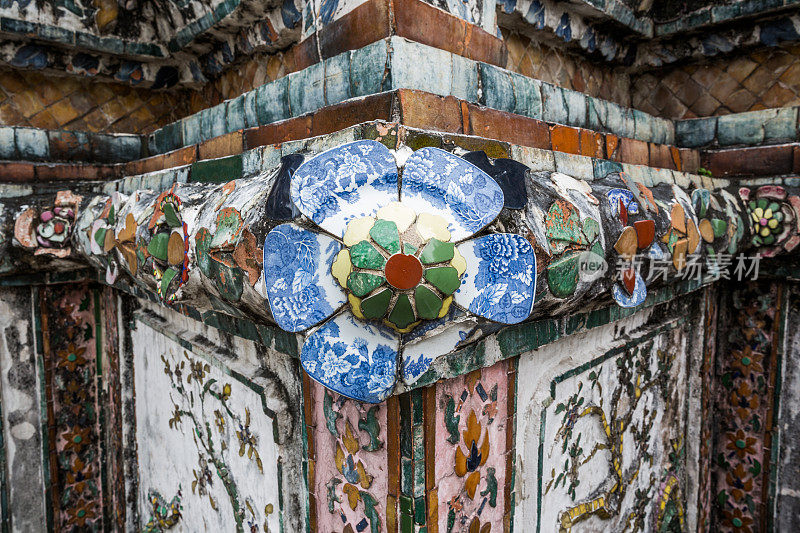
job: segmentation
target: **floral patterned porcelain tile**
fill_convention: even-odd
[[[370,140],[363,140],[345,144],[324,152],[302,164],[292,176],[290,193],[292,201],[301,212],[325,230],[339,237],[343,237],[348,222],[355,217],[372,215],[381,207],[397,200],[398,175],[395,159],[384,145]]]
[[[513,234],[490,234],[459,245],[458,249],[466,261],[466,272],[460,288],[455,294],[455,302],[471,312],[489,319],[508,324],[519,323],[529,316],[533,307],[536,282],[536,261],[532,247],[523,237]]]
[[[500,212],[504,204],[504,198],[500,186],[486,173],[462,158],[437,148],[427,147],[416,151],[408,159],[404,168],[401,189],[401,201],[419,213],[428,213],[446,217],[450,222],[450,229],[454,241],[459,241],[469,237],[483,228],[494,220]]]
[[[271,311],[278,325],[284,330],[293,332],[302,331],[326,319],[345,303],[347,299],[331,274],[331,266],[342,245],[330,236],[309,231],[292,224],[282,224],[273,229],[267,236],[264,246],[264,279]]]
[[[347,301],[347,309],[309,335],[300,359],[309,375],[330,389],[356,400],[380,403],[394,389],[401,336],[432,325],[448,332],[438,345],[421,342],[409,351],[410,358],[404,365],[404,376],[418,380],[435,358],[452,350],[474,326],[474,321],[463,321],[464,327],[452,329],[454,292],[460,289],[461,307],[501,323],[518,323],[530,315],[535,285],[535,260],[531,246],[523,239],[513,234],[494,234],[455,246],[493,221],[503,207],[503,191],[493,178],[464,159],[439,149],[423,148],[408,157],[403,175],[403,201],[398,201],[397,168],[393,156],[384,146],[372,141],[359,141],[326,151],[302,164],[291,178],[291,198],[301,212],[342,241],[336,239],[289,224],[278,226],[269,233],[264,246],[264,274],[268,300],[278,325],[288,331],[302,331],[326,319]]]
[[[418,341],[403,346],[403,361],[402,366],[403,380],[410,385],[418,381],[429,368],[435,359],[454,350],[460,342],[468,340],[471,332],[475,329],[477,322],[472,320],[450,324],[447,328],[431,337],[422,338]]]
[[[301,352],[301,363],[309,376],[333,391],[357,400],[372,403],[379,403],[389,396],[395,385],[399,344],[399,337],[390,329],[382,325],[366,323],[355,318],[352,313],[346,311],[339,314],[308,336]]]

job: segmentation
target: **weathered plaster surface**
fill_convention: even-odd
[[[11,529],[15,532],[32,532],[45,530],[44,482],[41,429],[40,390],[31,319],[31,289],[27,287],[0,289],[0,403],[2,407],[2,425],[8,471]]]
[[[156,489],[167,503],[180,491],[184,510],[178,527],[185,531],[214,530],[221,531],[236,530],[237,522],[230,495],[235,493],[245,529],[252,523],[262,529],[265,521],[271,531],[279,531],[281,521],[287,530],[300,529],[304,521],[305,489],[300,466],[302,447],[299,438],[300,394],[296,362],[268,348],[203,325],[164,307],[142,302],[142,309],[136,312],[136,328],[132,333],[136,398],[136,434],[139,459],[139,512],[142,527],[150,518],[152,509],[147,499],[150,491]],[[201,464],[207,466],[205,484],[196,480],[193,472],[201,473]],[[180,363],[184,394],[179,393],[176,367]],[[229,485],[223,482],[217,467],[228,472]],[[162,354],[168,362],[173,377],[166,373]],[[204,441],[192,431],[199,424]],[[175,405],[185,413],[175,420]],[[189,383],[188,375],[193,367],[197,375]],[[202,372],[202,384],[196,381]],[[214,466],[212,456],[220,461]],[[240,457],[243,439],[245,447]],[[204,386],[210,391],[202,394]]]
[[[669,494],[678,497],[681,526],[690,531],[685,512],[687,484],[686,470],[697,469],[684,458],[689,436],[685,432],[688,411],[687,360],[698,356],[690,341],[690,324],[667,306],[643,311],[615,323],[559,341],[520,357],[519,379],[516,443],[516,496],[515,523],[544,531],[591,531],[656,530],[662,503],[666,503]]]
[[[800,329],[798,322],[800,318],[800,292],[795,285],[789,294],[785,332],[783,367],[782,371],[781,402],[777,425],[780,436],[780,455],[778,461],[777,489],[774,527],[776,531],[794,531],[800,529],[800,361],[794,356],[800,349]]]

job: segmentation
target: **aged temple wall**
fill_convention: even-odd
[[[44,412],[45,406],[42,402],[42,362],[34,340],[34,326],[32,318],[33,304],[32,288],[28,287],[3,287],[0,291],[0,376],[0,413],[2,424],[2,460],[3,468],[2,483],[2,504],[4,528],[8,526],[7,517],[14,516],[13,531],[46,531],[44,518],[50,512],[43,496],[49,485],[49,473],[46,466],[47,417]]]
[[[764,533],[800,530],[798,272],[800,237],[800,142],[797,63],[800,21],[795,0],[648,3],[616,0],[398,0],[97,2],[0,2],[0,265],[0,531],[229,531],[365,533],[638,532]],[[760,276],[737,269],[760,264]]]

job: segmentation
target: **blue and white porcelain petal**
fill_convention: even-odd
[[[627,308],[632,308],[640,305],[645,301],[647,294],[646,284],[637,270],[635,273],[635,281],[633,293],[634,294],[628,295],[624,288],[621,287],[620,283],[615,283],[612,287],[612,294],[614,299],[620,307]]]
[[[331,273],[331,266],[342,245],[338,241],[327,235],[307,230],[288,222],[272,229],[265,239],[263,254],[263,268],[265,288],[270,309],[276,322],[281,329],[291,332],[303,331],[325,320],[337,311],[348,299]]]
[[[457,248],[466,261],[466,270],[460,287],[453,296],[457,304],[473,313],[498,322],[508,324],[518,323],[528,318],[532,310],[535,298],[536,276],[536,259],[533,249],[526,239],[516,234],[499,233],[488,235],[459,244]]]
[[[290,196],[296,207],[306,216],[328,232],[342,238],[348,223],[351,219],[374,215],[381,207],[398,200],[398,175],[396,161],[391,153],[384,145],[372,140],[362,140],[345,144],[324,152],[301,164],[291,178]]]
[[[462,320],[456,322],[447,322],[442,329],[429,336],[424,336],[403,346],[402,353],[402,379],[408,385],[414,384],[425,374],[436,359],[455,350],[461,342],[469,342],[470,336],[478,325],[475,318]]]
[[[395,386],[397,378],[397,365],[400,340],[398,334],[389,328],[375,323],[369,323],[356,319],[349,309],[345,310],[326,322],[307,337],[300,354],[302,366],[309,376],[331,390],[355,400],[371,403],[379,403],[390,395]]]
[[[498,216],[504,205],[504,199],[502,190],[495,180],[482,170],[461,158],[438,148],[426,147],[416,151],[407,159],[403,172],[400,195],[402,203],[412,208],[418,213],[428,213],[441,216],[450,223],[452,239],[458,241],[468,238],[488,225]]]

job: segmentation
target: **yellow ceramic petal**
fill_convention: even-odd
[[[406,231],[416,218],[416,213],[410,208],[405,206],[399,202],[391,202],[391,203],[377,211],[378,218],[389,221],[393,221],[397,226],[399,232],[402,233]]]
[[[417,321],[402,329],[399,328],[390,322],[386,319],[384,319],[383,322],[386,326],[390,327],[399,333],[407,333],[414,329],[418,325],[419,325],[421,321]]]
[[[761,218],[764,214],[764,212],[762,208],[758,207],[754,210],[754,214],[759,218]]]
[[[374,224],[375,220],[373,217],[363,217],[361,218],[355,219],[348,223],[343,239],[344,244],[349,247],[354,245],[363,240],[369,240],[369,232]]]
[[[453,299],[453,296],[449,296],[443,300],[443,304],[441,309],[438,315],[439,318],[443,318],[449,311],[449,308],[452,303]]]
[[[768,226],[773,229],[777,227],[779,223],[778,222],[776,219],[770,219],[768,222]]]
[[[752,218],[754,222],[758,222],[760,219],[760,217],[754,212],[752,213],[751,214],[751,218]]]
[[[762,227],[762,229],[760,231],[761,236],[766,237],[771,233],[768,227]]]
[[[333,263],[331,269],[333,275],[337,280],[341,287],[346,289],[347,279],[352,270],[352,266],[349,251],[347,250],[341,250],[338,254]]]
[[[441,241],[449,241],[451,237],[448,229],[448,223],[443,217],[426,213],[421,213],[417,219],[417,229],[421,237],[426,241],[435,238]]]
[[[451,261],[451,265],[456,269],[459,277],[465,272],[466,268],[466,261],[462,255],[461,255],[456,247],[454,250],[454,256]]]
[[[768,219],[772,217],[773,215],[773,211],[770,209],[768,208],[764,211],[763,216],[763,217]]]
[[[365,318],[361,310],[361,300],[350,293],[348,293],[348,299],[351,305],[352,312],[357,318],[361,319],[365,319]]]

